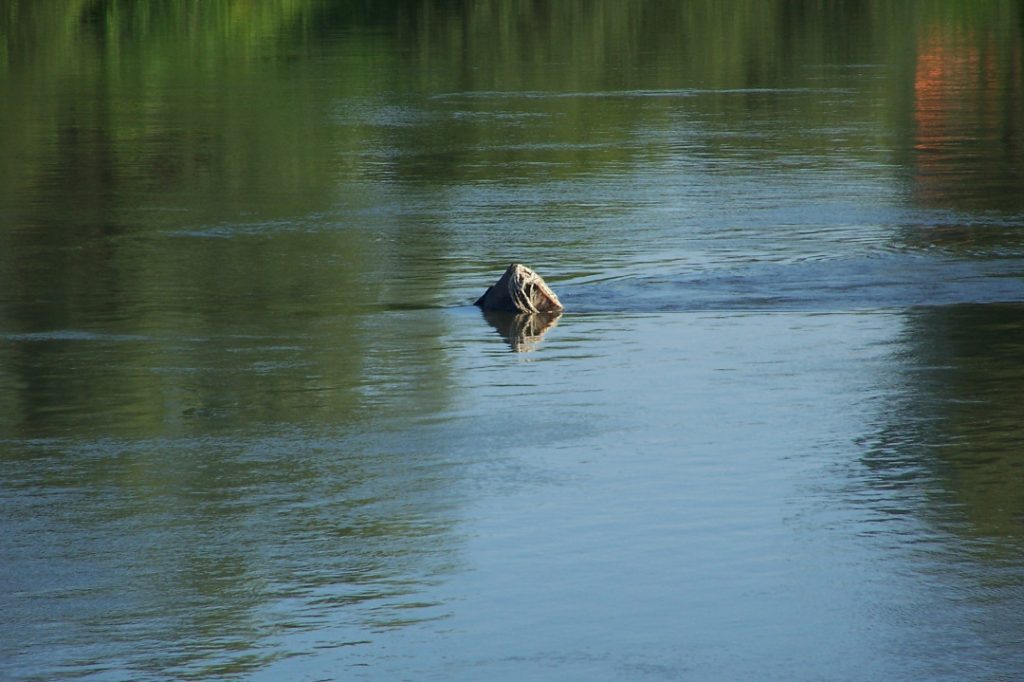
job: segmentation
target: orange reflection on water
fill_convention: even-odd
[[[1021,133],[1020,122],[1007,115],[1021,99],[1020,63],[1022,50],[1018,40],[1009,45],[992,34],[979,35],[971,32],[953,35],[934,30],[928,32],[918,41],[914,82],[914,143],[915,159],[914,192],[917,199],[927,204],[950,205],[966,188],[983,189],[978,182],[992,182],[994,187],[1005,185],[1007,179],[991,175],[1000,171],[999,159],[1012,151],[1005,144]],[[1005,59],[1007,48],[1011,51],[1010,59]]]

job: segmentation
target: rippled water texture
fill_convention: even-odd
[[[1020,2],[453,2],[0,0],[0,679],[48,680],[1012,680],[1024,671],[1024,57],[1024,16]],[[487,317],[469,304],[514,260],[538,269],[568,308],[559,318]]]

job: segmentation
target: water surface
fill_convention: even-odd
[[[1019,3],[875,2],[807,7],[782,2],[376,3],[306,1],[190,3],[0,2],[0,558],[0,677],[16,680],[398,680],[919,680],[1014,679],[1024,667],[1024,440],[1019,405],[1024,369],[1024,20]],[[468,305],[513,259],[536,267],[558,292],[568,312],[528,336]]]

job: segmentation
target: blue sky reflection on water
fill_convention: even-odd
[[[919,390],[901,376],[906,326],[903,314],[667,314],[617,316],[581,315],[560,321],[536,359],[505,352],[500,338],[454,342],[462,367],[460,392],[465,403],[479,405],[436,428],[457,431],[486,425],[487,441],[458,448],[448,456],[475,462],[462,472],[468,494],[456,532],[461,538],[459,576],[440,587],[446,615],[418,634],[395,635],[400,646],[382,651],[375,642],[337,656],[336,665],[374,661],[369,677],[411,670],[428,679],[518,676],[552,680],[582,674],[604,679],[709,676],[722,669],[739,679],[784,679],[799,664],[802,678],[853,679],[835,668],[837,659],[859,661],[857,676],[952,679],[963,656],[978,657],[992,644],[991,616],[976,596],[990,571],[958,533],[966,528],[956,505],[936,509],[945,494],[940,476],[927,472],[896,485],[877,466],[874,443],[889,426],[892,410]],[[514,421],[488,414],[486,407],[514,386]]]

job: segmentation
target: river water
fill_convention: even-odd
[[[1013,680],[1024,674],[1024,12],[1020,2],[501,2],[160,1],[0,2],[0,679],[11,680]],[[522,329],[468,305],[514,260],[538,269],[568,307],[562,317]]]

